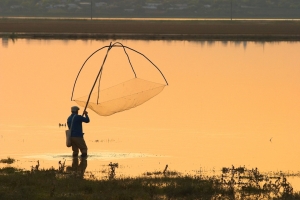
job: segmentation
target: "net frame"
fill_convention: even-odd
[[[132,64],[130,60],[130,58],[126,50],[130,50],[141,55],[149,61],[160,73],[164,80],[167,86],[168,84],[168,83],[165,77],[162,72],[150,59],[140,52],[134,49],[127,46],[124,46],[122,43],[118,42],[114,42],[116,43],[109,42],[111,43],[107,46],[104,46],[100,48],[95,51],[85,60],[78,73],[75,80],[72,91],[71,100],[72,101],[74,101],[73,98],[76,85],[76,84],[81,72],[88,60],[98,52],[106,48],[107,48],[106,54],[105,55],[101,66],[97,75],[90,91],[84,108],[83,113],[85,112],[88,106],[91,96],[96,85],[98,80],[97,100],[97,105],[99,104],[100,86],[101,79],[103,68],[109,53],[111,49],[115,47],[118,48],[123,48],[124,52],[126,55],[129,63],[133,72],[135,78],[137,78],[137,76]]]

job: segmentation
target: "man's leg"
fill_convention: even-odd
[[[84,139],[79,137],[73,137],[72,140],[72,145],[74,141],[74,143],[80,150],[82,155],[80,156],[85,157],[87,156],[87,151],[88,149]],[[77,156],[78,154],[78,149],[77,150]]]
[[[72,147],[73,155],[71,156],[76,157],[77,157],[79,152],[79,148],[77,144],[76,138],[72,137],[71,138]]]
[[[84,138],[81,138],[79,141],[78,146],[81,152],[81,157],[87,157],[87,151],[88,149],[86,144]]]

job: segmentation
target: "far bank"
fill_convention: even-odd
[[[0,21],[0,37],[23,38],[51,38],[90,39],[130,39],[179,40],[255,40],[278,41],[300,41],[300,21],[286,20],[170,20],[162,19],[158,20],[144,19],[139,20],[121,19],[103,19],[99,20],[81,19],[47,19],[43,18],[39,19],[2,18]]]

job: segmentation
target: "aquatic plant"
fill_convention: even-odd
[[[108,174],[109,179],[114,179],[115,177],[115,168],[118,168],[119,164],[118,166],[118,163],[113,163],[111,161],[109,165],[108,166],[110,167],[109,176]]]
[[[15,159],[9,157],[6,159],[2,159],[1,158],[0,163],[4,163],[11,164],[15,162]]]
[[[266,175],[261,174],[258,169],[234,168],[235,167],[223,168],[221,176],[183,175],[179,173],[172,175],[167,171],[145,176],[145,175],[133,178],[127,177],[119,178],[115,177],[106,179],[86,179],[81,176],[74,176],[67,167],[64,166],[64,162],[60,162],[58,168],[42,169],[39,167],[28,171],[10,167],[5,167],[0,169],[0,199],[48,199],[49,197],[53,199],[97,199],[101,196],[101,199],[197,199],[299,199],[300,193],[293,192],[292,187],[287,180],[282,177],[275,179]],[[116,174],[115,169],[120,165],[117,163],[110,163],[106,166],[110,168],[110,173]],[[76,170],[72,172],[81,172],[82,168]]]
[[[293,188],[286,178],[284,174],[282,174],[279,176],[270,176],[261,174],[257,168],[248,170],[246,167],[240,167],[236,168],[233,166],[230,168],[222,168],[221,178],[217,180],[217,185],[232,191],[235,196],[239,196],[243,198],[249,196],[252,198],[265,198],[269,199],[278,198],[284,196],[291,196],[293,193]]]
[[[39,169],[39,165],[40,166],[39,160],[38,159],[37,164],[36,166],[31,166],[31,172],[36,171],[40,170]]]

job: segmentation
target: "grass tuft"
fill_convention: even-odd
[[[59,162],[58,169],[41,169],[38,161],[37,167],[33,167],[32,170],[23,170],[11,167],[0,168],[0,199],[98,199],[189,199],[299,199],[300,193],[294,192],[292,187],[288,182],[285,176],[272,177],[261,174],[257,168],[249,170],[245,168],[223,168],[220,176],[185,175],[174,172],[167,172],[167,166],[163,172],[149,172],[139,177],[128,177],[116,178],[115,175],[118,163],[109,163],[110,172],[114,176],[108,176],[104,179],[84,179],[81,170],[71,172],[64,166],[64,162]],[[74,174],[79,173],[79,175]]]
[[[6,159],[2,159],[1,158],[0,163],[4,163],[11,164],[15,162],[15,159],[9,157]]]

